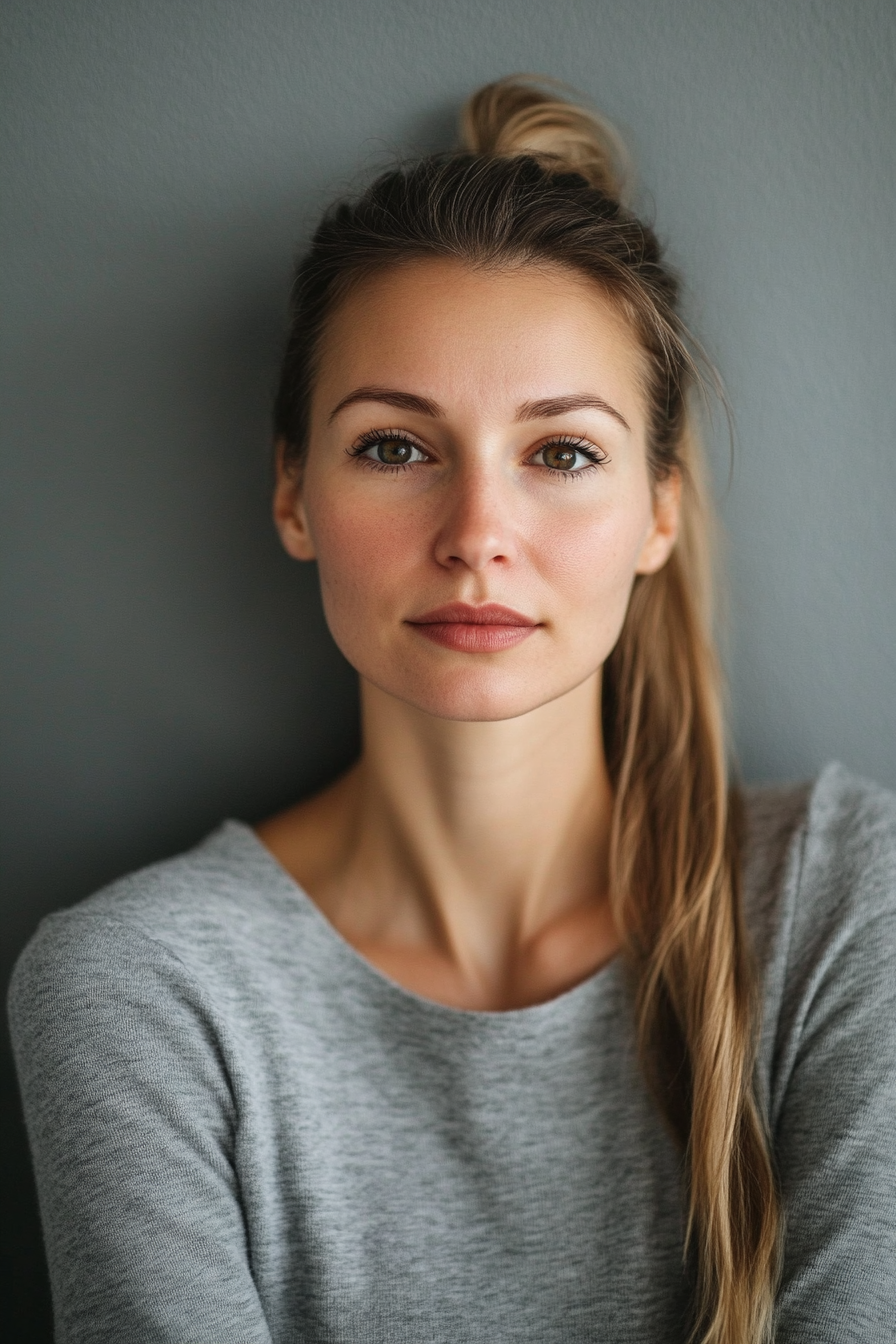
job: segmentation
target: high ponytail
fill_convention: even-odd
[[[595,110],[569,102],[556,95],[564,88],[558,81],[517,76],[483,86],[465,103],[460,116],[461,143],[470,153],[506,156],[528,154],[549,167],[578,173],[596,190],[613,200],[624,200],[632,172],[625,144],[615,127]]]
[[[683,1152],[686,1180],[688,1261],[695,1281],[692,1341],[701,1344],[762,1344],[770,1335],[779,1257],[780,1213],[765,1124],[755,1087],[754,1062],[759,1028],[756,979],[741,910],[737,796],[728,787],[719,669],[711,638],[711,567],[707,547],[709,518],[690,406],[698,367],[677,309],[678,287],[652,231],[623,204],[627,183],[626,159],[617,134],[596,113],[563,100],[550,82],[518,77],[492,83],[474,94],[461,115],[465,149],[383,174],[356,202],[338,204],[324,217],[296,274],[291,328],[276,404],[276,428],[287,466],[301,469],[319,339],[328,318],[352,285],[369,273],[416,258],[437,257],[496,267],[547,262],[567,267],[592,281],[629,321],[647,358],[648,463],[655,482],[676,474],[682,486],[681,532],[671,557],[659,572],[636,578],[621,636],[603,670],[603,728],[615,800],[611,838],[611,900],[633,982],[643,1071]]]

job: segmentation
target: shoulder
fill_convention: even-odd
[[[833,1019],[861,999],[863,1012],[888,1014],[895,989],[892,968],[896,954],[896,794],[856,776],[837,763],[827,766],[813,782],[797,785],[746,789],[743,855],[743,891],[744,913],[760,976],[763,1016],[760,1066],[771,1086],[773,1075],[781,1087],[807,1033],[823,1019]]]
[[[817,1078],[811,1105],[818,1105],[818,1094],[847,1068],[861,1068],[866,1076],[879,1064],[887,1070],[896,1044],[896,983],[896,795],[832,763],[810,785],[747,791],[744,854],[744,909],[761,976],[764,1015],[759,1069],[769,1088],[772,1120],[778,1120],[798,1072]]]
[[[841,893],[848,887],[857,898],[865,898],[872,903],[893,896],[893,879],[896,874],[896,793],[853,775],[840,764],[832,764],[821,773],[811,792],[806,822],[805,871],[815,880],[825,879],[825,886]]]
[[[745,817],[743,858],[744,898],[747,921],[760,945],[787,924],[790,940],[832,922],[840,927],[867,919],[896,916],[896,794],[851,773],[840,764],[832,763],[812,782],[793,786],[758,787],[745,790]]]
[[[296,887],[257,839],[250,827],[240,822],[226,821],[196,846],[183,853],[124,876],[66,912],[83,917],[110,917],[148,934],[178,941],[198,925],[205,934],[218,923],[253,917],[274,917],[295,901]]]
[[[842,937],[867,925],[896,918],[896,794],[855,775],[838,763],[829,764],[811,785],[781,790],[757,790],[749,803],[745,870],[752,878],[765,877],[765,899],[774,898],[772,889],[778,887],[778,900],[791,908],[785,912],[791,922],[791,956],[797,955],[801,944],[816,944],[837,930]],[[760,893],[753,893],[754,903],[761,899]]]
[[[798,883],[794,894],[787,974],[794,992],[799,989],[803,995],[841,1001],[856,994],[892,1000],[892,968],[896,947],[896,795],[834,764],[824,769],[807,800]]]
[[[268,975],[278,958],[301,946],[308,922],[308,901],[243,823],[226,822],[195,848],[117,880],[88,899],[46,917],[18,959],[9,991],[12,1015],[40,1001],[79,991],[82,986],[116,988],[118,992],[154,981],[178,982],[219,999],[222,992]]]

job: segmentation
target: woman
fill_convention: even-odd
[[[290,555],[318,563],[329,628],[360,676],[364,746],[358,764],[327,790],[253,830],[230,821],[192,852],[138,874],[45,923],[17,966],[11,1010],[52,1272],[59,1339],[223,1344],[262,1341],[703,1341],[708,1344],[892,1339],[896,1317],[896,993],[888,959],[896,948],[896,809],[893,798],[830,767],[811,788],[752,794],[740,803],[727,784],[718,674],[710,640],[705,515],[689,411],[695,364],[654,234],[621,205],[614,137],[596,117],[523,80],[483,88],[464,111],[465,151],[393,171],[325,217],[299,270],[277,408],[276,526]]]

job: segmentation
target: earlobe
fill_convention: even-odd
[[[315,559],[315,551],[304,506],[301,474],[293,466],[286,463],[283,442],[276,444],[276,482],[273,499],[273,518],[285,550],[294,559],[306,561]]]
[[[636,568],[638,574],[652,574],[661,569],[670,556],[678,536],[681,500],[681,473],[676,471],[655,485],[653,503],[653,520],[640,554]]]

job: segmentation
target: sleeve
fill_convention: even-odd
[[[773,1130],[785,1212],[784,1259],[775,1344],[891,1344],[896,1337],[896,807],[890,796],[877,791],[878,803],[856,800],[807,839],[795,921],[779,1063],[785,1080]]]
[[[244,1220],[232,1158],[236,1114],[211,1009],[180,961],[159,942],[112,918],[75,912],[49,917],[19,959],[10,989],[10,1016],[15,1054],[35,1169],[52,1287],[57,1343],[126,1344],[272,1344],[251,1271]]]

